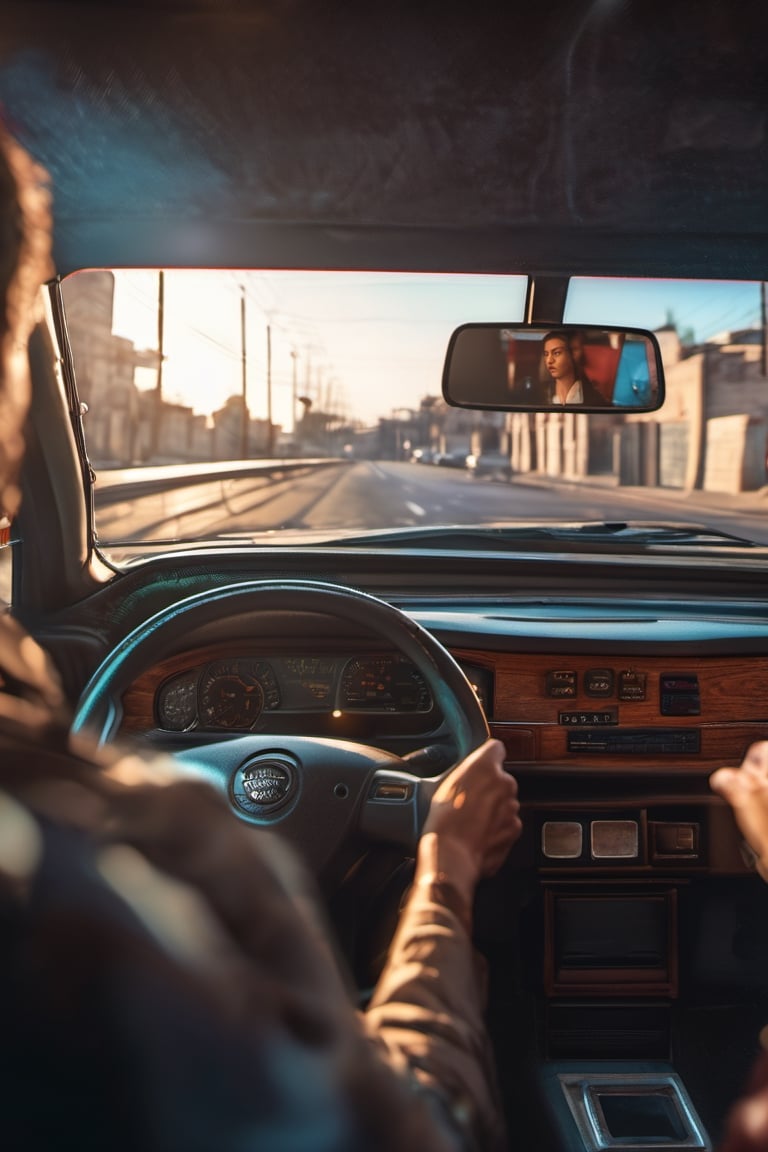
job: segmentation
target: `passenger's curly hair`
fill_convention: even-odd
[[[24,448],[22,428],[28,404],[29,376],[27,341],[37,319],[37,299],[41,284],[52,275],[51,246],[51,197],[48,174],[10,135],[0,123],[0,516],[14,517],[21,499],[17,475]]]

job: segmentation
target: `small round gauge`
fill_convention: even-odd
[[[201,725],[206,728],[249,729],[253,727],[265,707],[276,707],[279,702],[276,685],[270,667],[263,662],[249,659],[226,659],[213,662],[206,667],[200,678],[198,693],[198,709]]]
[[[161,687],[157,696],[157,716],[160,727],[172,731],[185,731],[193,726],[197,718],[196,700],[197,688],[197,676],[195,672],[186,672],[167,681]]]
[[[394,711],[410,712],[429,711],[432,705],[431,697],[424,677],[410,661],[398,657],[384,656],[351,659],[344,668],[341,681],[341,707],[353,710]]]

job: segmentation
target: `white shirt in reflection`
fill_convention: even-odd
[[[552,404],[558,405],[569,404],[583,404],[583,394],[581,381],[577,380],[571,387],[568,392],[564,401],[559,398],[555,392],[552,398]]]

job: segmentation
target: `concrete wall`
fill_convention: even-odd
[[[703,472],[705,437],[705,353],[696,353],[687,359],[665,368],[666,392],[665,403],[659,414],[663,426],[679,424],[687,424],[687,457],[681,486],[687,489],[700,487]]]
[[[690,428],[685,421],[659,425],[659,465],[658,484],[663,487],[680,488],[687,488],[689,452]]]
[[[703,486],[705,490],[734,493],[760,488],[766,483],[766,422],[744,414],[738,414],[711,419],[707,423],[706,458]]]

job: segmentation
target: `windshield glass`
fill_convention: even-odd
[[[651,328],[660,343],[666,381],[666,402],[656,413],[500,412],[449,408],[440,395],[443,360],[452,331],[465,322],[515,322],[523,320],[527,285],[525,277],[303,272],[101,270],[83,272],[64,280],[63,295],[90,460],[95,472],[96,526],[100,548],[115,564],[189,543],[285,543],[353,540],[371,532],[450,528],[527,531],[565,527],[623,544],[629,539],[656,545],[671,525],[670,545],[712,544],[717,532],[768,545],[765,511],[767,387],[761,286],[757,283],[576,279],[571,282],[563,322]]]

